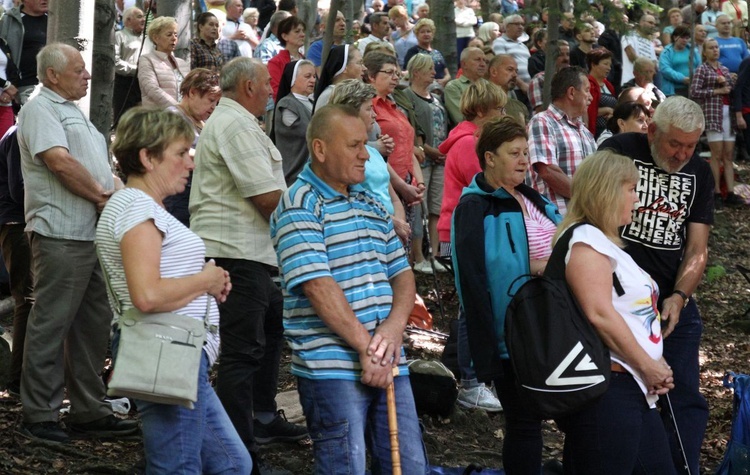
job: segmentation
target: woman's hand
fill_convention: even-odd
[[[649,363],[639,369],[643,381],[650,395],[651,394],[662,395],[667,393],[669,390],[674,388],[674,381],[672,369],[662,357],[658,360],[649,360]]]
[[[413,150],[414,155],[420,164],[424,163],[425,159],[425,152],[423,147],[419,146],[415,146],[414,145]]]
[[[602,107],[598,108],[598,116],[602,116],[606,119],[608,119],[612,116],[614,111],[613,108],[609,107]]]
[[[212,259],[207,261],[202,270],[208,277],[209,286],[208,293],[214,297],[220,303],[225,302],[232,287],[229,273],[222,268],[217,266],[214,260]]]
[[[425,155],[430,158],[435,164],[439,165],[443,165],[447,157],[436,148],[428,145],[424,145]]]
[[[421,186],[414,186],[407,183],[399,193],[400,197],[405,201],[408,206],[412,206],[420,204],[422,200],[424,191],[424,184],[421,184]]]
[[[395,144],[393,138],[386,134],[382,134],[384,135],[379,136],[376,142],[374,147],[385,157],[389,156],[393,151]]]
[[[731,91],[731,87],[729,86],[724,86],[724,87],[713,89],[714,95],[726,95],[730,93]]]

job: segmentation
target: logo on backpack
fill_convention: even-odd
[[[599,371],[599,369],[590,356],[584,349],[583,344],[579,341],[575,346],[555,369],[545,381],[548,386],[559,386],[582,385],[586,384],[595,385],[605,381],[606,378],[601,374],[590,375],[586,376],[562,376],[575,364],[575,366],[572,371],[576,373],[595,371]],[[582,357],[579,356],[584,353]]]

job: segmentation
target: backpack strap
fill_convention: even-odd
[[[548,278],[561,280],[565,280],[565,268],[566,270],[565,257],[569,248],[569,244],[575,229],[580,226],[588,223],[584,222],[580,222],[572,225],[562,234],[554,245],[552,253],[549,258],[544,274]],[[612,272],[613,286],[618,296],[624,295],[625,291],[615,272]]]

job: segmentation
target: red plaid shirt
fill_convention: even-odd
[[[724,65],[719,65],[720,75],[718,71],[708,64],[704,63],[696,69],[690,89],[690,97],[700,105],[704,112],[705,122],[705,130],[710,131],[723,132],[722,122],[724,99],[728,99],[732,96],[722,95],[714,95],[713,90],[723,87],[718,82],[718,78],[722,76],[727,79],[727,84],[734,88],[735,82],[728,69]],[[736,119],[730,108],[730,116],[732,129],[736,131]]]
[[[560,109],[551,103],[548,109],[533,116],[530,121],[528,126],[530,141],[529,145],[530,173],[527,177],[527,182],[540,193],[545,195],[556,204],[563,216],[567,209],[567,198],[556,194],[542,179],[536,172],[533,165],[539,163],[559,166],[568,177],[572,178],[578,166],[584,158],[596,151],[596,144],[593,136],[580,117],[572,120]]]

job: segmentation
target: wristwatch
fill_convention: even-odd
[[[684,302],[683,304],[683,308],[685,308],[687,305],[689,301],[689,298],[687,294],[680,290],[675,289],[672,294],[676,294],[682,297]]]

